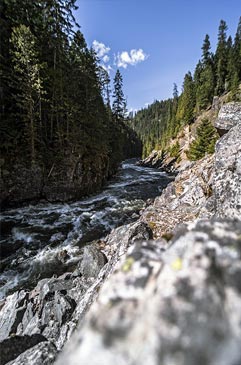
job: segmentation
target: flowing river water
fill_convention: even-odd
[[[1,260],[0,283],[0,299],[20,288],[31,288],[40,279],[44,277],[50,277],[55,274],[61,274],[58,270],[58,262],[64,258],[68,269],[77,261],[79,248],[87,243],[105,236],[112,228],[135,221],[138,217],[138,212],[145,206],[145,202],[158,196],[173,178],[160,170],[142,167],[135,165],[136,160],[128,160],[123,162],[117,174],[108,184],[101,193],[79,201],[70,203],[58,203],[54,204],[44,203],[3,211],[1,217]]]

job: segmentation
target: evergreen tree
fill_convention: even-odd
[[[184,125],[192,123],[194,118],[195,100],[195,87],[191,73],[192,72],[188,72],[184,77],[183,90],[178,107],[177,114],[177,118],[180,122],[181,125]]]
[[[234,39],[233,52],[233,62],[235,66],[236,70],[239,80],[241,80],[241,18],[240,16],[239,21],[236,34]]]
[[[173,99],[176,100],[178,99],[178,89],[176,83],[174,83],[173,86]]]
[[[113,96],[114,100],[113,101],[112,110],[114,117],[116,121],[119,121],[124,119],[125,109],[125,100],[122,88],[123,86],[123,79],[119,69],[116,72],[114,80],[114,89]]]
[[[1,119],[0,134],[0,146],[6,170],[10,170],[13,165],[20,160],[29,169],[29,160],[41,167],[42,173],[48,175],[54,165],[54,174],[62,174],[61,178],[74,181],[76,172],[81,165],[83,180],[87,174],[93,174],[93,181],[110,172],[115,170],[119,162],[123,159],[140,153],[140,145],[135,134],[123,123],[113,123],[110,102],[109,75],[105,75],[104,82],[100,75],[100,67],[94,50],[88,49],[84,37],[75,21],[73,12],[76,8],[76,0],[45,0],[39,1],[17,0],[2,0],[0,4],[0,34],[1,38],[0,53],[0,75],[1,79],[0,96],[1,101],[0,114]],[[102,172],[97,174],[100,159],[106,162]],[[131,146],[124,150],[129,142]]]
[[[210,38],[208,34],[206,34],[203,44],[202,49],[203,53],[202,51],[202,63],[206,65],[210,63],[211,57],[211,51],[210,53],[211,47]]]
[[[212,125],[208,119],[204,119],[201,124],[200,126],[197,130],[197,135],[195,140],[191,143],[187,156],[190,160],[196,160],[200,159],[206,155],[204,154],[210,154],[214,153],[215,144],[218,138],[217,133],[215,129]]]
[[[17,106],[19,107],[20,115],[25,124],[25,134],[27,135],[28,143],[30,147],[32,164],[36,159],[36,122],[41,123],[40,105],[42,89],[42,83],[40,79],[40,71],[41,65],[39,64],[38,55],[36,49],[36,40],[29,28],[24,25],[21,25],[13,29],[11,40],[12,46],[11,52],[12,56],[13,70],[12,81],[13,85],[17,91],[15,96],[16,98]]]
[[[216,91],[217,95],[221,95],[225,90],[225,84],[227,73],[228,50],[227,43],[227,36],[226,32],[228,28],[227,29],[226,21],[222,20],[220,22],[218,36],[218,43],[216,52],[215,56],[216,74],[217,83],[215,92]]]
[[[215,79],[212,54],[210,50],[211,48],[209,37],[210,36],[206,35],[203,43],[202,50],[203,51],[202,56],[202,61],[198,63],[196,68],[194,77],[196,92],[196,109],[198,113],[200,110],[205,109],[212,101],[214,91],[215,83]]]

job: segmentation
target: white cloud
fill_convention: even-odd
[[[111,73],[109,72],[113,70],[113,68],[109,65],[102,64],[101,67],[109,73]]]
[[[92,44],[93,47],[97,54],[98,58],[105,60],[104,59],[104,58],[107,59],[106,57],[108,57],[108,60],[103,62],[107,62],[109,61],[109,57],[106,55],[110,52],[110,47],[107,46],[103,43],[99,42],[96,40],[94,40]]]
[[[127,51],[123,51],[123,52],[117,54],[116,59],[115,61],[117,66],[120,67],[127,68],[128,65],[132,65],[133,66],[141,62],[145,61],[148,57],[148,55],[144,53],[145,52],[141,49],[133,49],[128,53]]]
[[[108,55],[104,55],[104,57],[102,59],[103,62],[105,63],[109,62],[110,58]]]

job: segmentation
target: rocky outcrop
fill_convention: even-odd
[[[126,365],[158,364],[193,365],[235,365],[241,362],[240,342],[241,338],[241,302],[240,271],[241,265],[240,160],[241,123],[237,122],[217,143],[215,156],[207,156],[200,161],[188,164],[182,168],[174,182],[168,185],[159,198],[142,212],[140,220],[152,229],[155,240],[141,240],[130,247],[127,255],[123,255],[101,289],[97,300],[92,306],[84,321],[56,363],[60,365],[65,363],[80,364],[106,365],[115,363]],[[117,240],[121,243],[121,235]]]
[[[102,253],[95,244],[87,246],[83,249],[83,254],[76,268],[73,272],[66,273],[58,277],[47,278],[40,280],[35,288],[31,291],[25,290],[21,290],[9,296],[1,303],[0,316],[0,346],[7,348],[6,356],[2,357],[2,365],[13,359],[26,350],[31,353],[32,361],[28,360],[27,364],[41,364],[42,357],[41,352],[45,353],[49,347],[52,349],[52,360],[47,361],[48,357],[44,356],[43,364],[50,364],[57,352],[61,349],[76,327],[77,323],[81,320],[95,298],[98,294],[99,289],[102,284],[114,269],[115,265],[135,240],[152,239],[151,230],[145,223],[138,222],[118,228],[111,233],[105,240],[97,243],[102,247]],[[16,361],[16,364],[25,364],[26,355],[22,353]],[[33,346],[44,340],[44,345]],[[18,352],[16,349],[16,344],[18,344]],[[34,343],[34,339],[40,340]],[[29,347],[25,346],[28,342]],[[33,347],[30,352],[30,347]]]
[[[55,347],[52,343],[46,342],[42,342],[37,345],[31,348],[20,355],[15,359],[14,360],[7,363],[7,365],[33,365],[31,364],[38,365],[49,365],[53,364],[57,354],[57,351]]]
[[[241,141],[241,116],[239,122],[226,134],[218,141],[216,148],[214,170],[213,189],[215,201],[215,213],[219,216],[224,217],[241,218]]]
[[[10,365],[35,364],[52,364],[57,353],[78,327],[57,360],[57,365],[70,364],[117,365],[171,365],[236,365],[241,363],[240,343],[241,339],[241,228],[240,201],[241,197],[240,174],[241,152],[240,148],[241,132],[241,123],[237,122],[218,142],[214,156],[207,156],[199,161],[185,164],[175,179],[152,204],[142,211],[140,219],[135,223],[117,228],[105,239],[85,247],[76,269],[57,278],[42,279],[32,291],[22,290],[6,298],[1,309],[2,342],[8,339],[9,346],[25,336],[41,335],[46,340],[33,345],[13,360]]]
[[[16,358],[21,354],[31,348],[40,343],[47,341],[45,337],[41,335],[37,334],[35,334],[31,336],[24,335],[26,336],[14,336],[9,338],[5,340],[0,343],[0,354],[1,352],[0,363],[1,365],[6,363]]]
[[[64,159],[61,163],[53,163],[48,170],[37,164],[32,166],[28,164],[17,162],[11,166],[11,172],[3,165],[1,175],[1,186],[0,203],[5,207],[25,204],[29,202],[39,201],[41,198],[50,202],[61,201],[66,201],[73,200],[92,193],[101,188],[108,177],[115,171],[110,169],[108,156],[103,155],[95,156],[90,156],[89,159],[71,155]]]
[[[159,151],[154,151],[146,158],[138,162],[138,165],[146,167],[157,168],[165,170],[167,172],[175,172],[175,164],[177,160],[177,157],[173,157],[171,156],[167,153],[163,154]]]
[[[208,156],[196,163],[192,162],[187,164],[180,172],[173,183],[169,184],[167,188],[163,192],[161,196],[156,198],[153,205],[151,205],[142,212],[141,219],[143,221],[149,225],[153,231],[154,237],[158,238],[162,237],[169,238],[173,231],[177,225],[191,222],[197,218],[200,214],[213,215],[213,207],[211,207],[212,197],[213,161],[214,160],[213,156]],[[206,206],[208,206],[208,212]]]
[[[217,220],[203,221],[188,226],[185,231],[178,232],[171,242],[170,248],[163,252],[163,241],[144,241],[136,243],[121,260],[113,274],[101,289],[98,300],[92,307],[86,318],[84,325],[75,335],[56,364],[87,365],[111,365],[115,363],[119,365],[167,365],[171,364],[180,365],[228,365],[239,364],[241,360],[240,338],[241,334],[241,289],[240,285],[241,263],[241,223],[237,221]]]
[[[229,102],[231,103],[224,104],[221,108],[219,112],[218,117],[215,122],[214,125],[215,127],[218,131],[221,137],[223,135],[238,123],[241,121],[241,103],[233,102]]]

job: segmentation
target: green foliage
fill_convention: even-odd
[[[36,127],[36,123],[41,123],[40,117],[41,117],[40,111],[41,97],[43,93],[42,86],[42,81],[40,78],[40,72],[41,66],[38,60],[38,55],[36,49],[36,39],[27,26],[21,25],[18,27],[13,28],[12,35],[10,41],[12,46],[10,50],[12,57],[13,70],[12,77],[10,81],[15,89],[15,96],[16,104],[19,109],[19,117],[24,121],[23,132],[27,137],[27,141],[31,155],[31,162],[34,163],[36,158],[35,153]]]
[[[202,55],[196,66],[193,76],[189,71],[185,76],[182,91],[179,97],[176,86],[174,83],[173,99],[158,101],[139,111],[131,119],[130,125],[137,133],[143,144],[143,157],[145,157],[154,149],[163,149],[167,150],[171,139],[175,138],[184,126],[192,123],[198,115],[212,104],[213,97],[222,95],[225,92],[230,91],[230,100],[241,100],[239,85],[241,81],[241,16],[233,43],[231,37],[227,38],[227,26],[225,21],[221,20],[218,32],[218,42],[215,54],[211,53],[211,47],[209,35],[205,36],[202,47]]]
[[[177,114],[177,118],[182,126],[187,124],[191,124],[192,123],[194,119],[195,99],[195,87],[194,82],[192,76],[190,72],[189,72],[185,75],[184,79],[183,88],[183,92],[180,98],[178,105]]]
[[[177,141],[176,143],[169,147],[168,151],[171,157],[175,158],[179,158],[178,157],[180,153],[180,145]]]
[[[114,86],[113,99],[114,97],[112,109],[114,117],[116,121],[124,120],[125,115],[125,111],[126,105],[124,96],[122,88],[123,84],[123,79],[119,69],[116,72],[114,79]]]
[[[201,124],[199,128],[197,130],[197,134],[196,138],[191,144],[188,152],[187,153],[187,157],[191,160],[196,160],[200,159],[206,155],[204,154],[210,154],[214,153],[214,149],[217,138],[218,138],[217,133],[215,129],[212,125],[208,119],[204,119]]]
[[[100,66],[94,50],[87,47],[84,37],[75,21],[73,13],[76,9],[76,0],[45,0],[39,1],[17,0],[2,0],[0,12],[0,33],[1,37],[0,58],[0,91],[1,105],[0,110],[1,126],[0,135],[1,155],[9,165],[20,159],[28,165],[30,161],[42,166],[44,171],[49,171],[54,163],[60,165],[68,158],[78,160],[87,172],[91,168],[89,155],[104,158],[108,170],[112,172],[123,158],[136,156],[141,154],[141,145],[136,135],[124,122],[124,112],[121,116],[121,123],[116,124],[110,105],[110,77]],[[119,103],[123,109],[124,97],[120,92],[119,97],[123,96]],[[118,83],[122,88],[122,79],[120,74]]]
[[[217,95],[221,95],[225,90],[225,84],[227,73],[228,51],[228,45],[226,40],[227,36],[226,34],[227,28],[226,22],[223,20],[220,21],[218,36],[218,43],[216,52],[215,56],[216,78],[216,88],[215,90]]]

